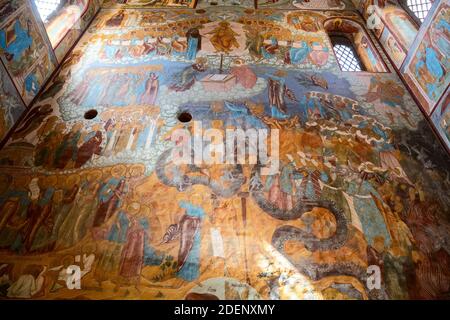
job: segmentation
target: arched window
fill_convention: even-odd
[[[342,71],[362,71],[363,69],[362,65],[356,52],[351,41],[345,37],[333,36],[332,35],[331,39],[333,47],[337,60]]]
[[[427,15],[433,3],[431,0],[406,0],[406,5],[409,9],[420,21],[421,22],[423,22]]]
[[[337,61],[342,71],[359,72],[357,71],[378,72],[386,72],[388,71],[378,51],[370,39],[363,26],[354,20],[337,17],[328,19],[324,23],[324,27],[331,41]]]

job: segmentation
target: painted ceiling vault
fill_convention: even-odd
[[[0,298],[8,299],[415,299],[450,298],[450,158],[431,132],[429,125],[371,33],[361,34],[362,54],[374,58],[383,72],[341,72],[324,25],[331,20],[337,26],[366,25],[350,1],[298,1],[260,2],[256,10],[252,1],[199,1],[195,9],[191,1],[116,1],[108,0],[0,151]],[[264,176],[261,164],[176,164],[171,152],[178,144],[170,136],[179,128],[193,134],[199,122],[204,130],[279,130],[279,171]],[[381,273],[380,287],[368,287],[368,266],[377,266]],[[181,112],[189,113],[193,120],[183,123],[178,119]],[[72,270],[79,270],[79,287],[72,282]]]

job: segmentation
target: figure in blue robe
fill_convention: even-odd
[[[319,179],[323,182],[328,182],[329,178],[327,173],[322,170],[318,170],[314,168],[308,168],[298,174],[298,179],[301,181],[298,193],[300,198],[311,200],[316,200],[320,198],[321,191],[320,186]]]
[[[109,44],[105,44],[104,47],[104,52],[105,56],[109,59],[114,59],[116,54],[118,50],[118,47],[115,45]]]
[[[427,47],[425,52],[426,56],[426,65],[429,72],[435,77],[436,81],[438,81],[444,74],[440,61],[435,51],[432,47]]]
[[[188,45],[186,55],[186,59],[190,60],[194,60],[196,57],[197,51],[198,39],[194,38],[190,38],[188,42]]]
[[[376,57],[375,56],[373,52],[369,46],[367,46],[366,51],[368,55],[369,60],[373,67],[375,67],[376,66],[378,62]]]
[[[194,60],[198,51],[201,50],[201,36],[199,30],[196,28],[191,28],[186,34],[187,42],[186,59],[189,60]]]
[[[303,112],[305,116],[306,121],[308,121],[310,116],[315,114],[318,115],[319,113],[321,118],[326,118],[326,113],[323,106],[322,105],[317,99],[313,98],[308,98],[304,97],[301,102],[300,104],[302,108],[304,111]]]
[[[144,149],[145,146],[150,132],[150,126],[146,126],[143,130],[139,132],[136,144],[136,149]]]
[[[353,196],[353,202],[355,210],[359,218],[366,240],[372,246],[374,246],[374,241],[376,237],[383,237],[384,241],[385,247],[389,247],[391,242],[391,238],[382,213],[377,206],[376,202],[374,201],[374,197],[378,199],[381,203],[383,201],[376,189],[366,180],[364,180],[360,183],[353,181],[349,182],[347,193]]]
[[[120,244],[124,244],[126,243],[126,239],[129,222],[129,220],[125,213],[122,210],[118,215],[116,221],[111,227],[109,232],[106,237],[106,240],[113,242],[119,243]]]
[[[289,117],[289,115],[282,112],[281,110],[285,111],[286,107],[285,103],[284,98],[286,91],[285,79],[281,77],[275,75],[271,75],[269,79],[269,100],[271,111],[271,117],[278,119],[285,119]]]
[[[102,184],[102,186],[99,191],[98,196],[99,200],[103,203],[109,201],[113,195],[114,193],[115,188],[120,184],[118,183],[122,180],[112,177],[107,181],[107,182]]]
[[[8,60],[13,60],[17,62],[21,59],[23,54],[25,50],[31,47],[33,41],[31,36],[29,35],[29,31],[23,28],[18,18],[14,25],[15,38],[12,42],[7,45],[6,40],[6,33],[4,30],[0,30],[0,46],[7,54]]]
[[[311,49],[305,41],[301,41],[301,47],[296,48],[292,47],[289,49],[290,59],[292,64],[299,64],[303,62],[307,57],[311,51]]]
[[[270,42],[271,40],[271,44],[270,45],[266,45],[261,47],[261,52],[264,58],[266,59],[270,59],[274,57],[275,56],[275,52],[278,48],[278,42],[276,38],[275,37],[271,37]]]
[[[25,78],[25,90],[28,92],[33,94],[33,96],[35,95],[39,92],[40,86],[40,85],[37,79],[36,74],[32,73]]]

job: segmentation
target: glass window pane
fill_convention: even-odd
[[[342,71],[362,71],[362,69],[359,60],[355,55],[354,51],[350,46],[343,44],[336,44],[335,46],[334,44],[334,49],[337,59]]]
[[[421,22],[423,22],[427,15],[433,3],[429,0],[407,0],[407,5],[409,8],[416,16]]]

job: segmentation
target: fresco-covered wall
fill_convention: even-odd
[[[2,1],[3,9],[1,13],[0,32],[0,58],[18,90],[27,105],[31,102],[55,68],[57,63],[53,51],[49,42],[41,21],[36,17],[28,0],[11,1]]]
[[[83,0],[62,9],[61,14],[51,21],[51,25],[44,25],[32,0],[16,0],[10,1],[0,0],[0,58],[6,70],[2,70],[2,79],[6,85],[11,80],[21,98],[21,107],[14,108],[13,114],[8,108],[5,102],[3,113],[9,115],[1,130],[0,141],[9,129],[24,110],[23,103],[28,106],[68,51],[85,30],[92,19],[99,9],[101,4],[101,0]],[[18,97],[8,86],[8,90],[3,91],[5,100],[16,101]],[[69,30],[64,26],[72,26]],[[6,81],[5,76],[11,79]]]
[[[341,72],[323,24],[328,18],[337,21],[342,18],[364,24],[357,12],[337,10],[312,11],[224,7],[200,9],[135,9],[122,7],[102,10],[0,153],[1,175],[0,204],[5,213],[0,225],[0,259],[5,280],[3,298],[164,299],[371,299],[444,298],[449,291],[450,233],[449,161],[410,94],[388,62],[388,73]],[[196,124],[224,135],[227,130],[279,130],[279,171],[263,176],[260,164],[176,164],[170,157],[179,140],[169,138],[179,128],[195,134]],[[64,281],[69,264],[81,266],[81,290],[69,290]],[[380,289],[372,290],[366,287],[368,265],[381,267],[383,280]],[[192,122],[182,122],[177,118],[182,111],[191,113]],[[213,141],[204,141],[205,148]]]
[[[426,19],[418,29],[416,21],[410,17],[410,13],[397,1],[369,0],[353,0],[354,4],[364,16],[367,24],[374,23],[374,15],[380,18],[380,23],[373,30],[380,43],[413,94],[422,110],[431,120],[443,141],[448,141],[441,127],[439,112],[433,113],[439,101],[445,101],[443,96],[450,83],[448,72],[450,65],[450,28],[449,24],[450,18],[450,5],[448,0],[434,1]],[[370,8],[374,5],[378,7],[375,11]]]
[[[366,20],[366,24],[370,25],[374,25],[373,31],[388,55],[391,59],[398,71],[400,69],[415,38],[419,29],[416,23],[404,9],[400,5],[397,1],[371,0],[353,0],[354,5],[358,8]],[[380,20],[374,20],[377,16]],[[373,5],[376,9],[372,10]]]
[[[435,2],[421,28],[417,38],[408,55],[401,71],[407,83],[426,114],[431,117],[431,120],[442,139],[450,151],[449,133],[448,92],[450,81],[450,1],[444,0]]]
[[[441,137],[444,142],[450,150],[450,90],[448,87],[439,104],[435,108],[431,116],[432,121],[438,133]]]

